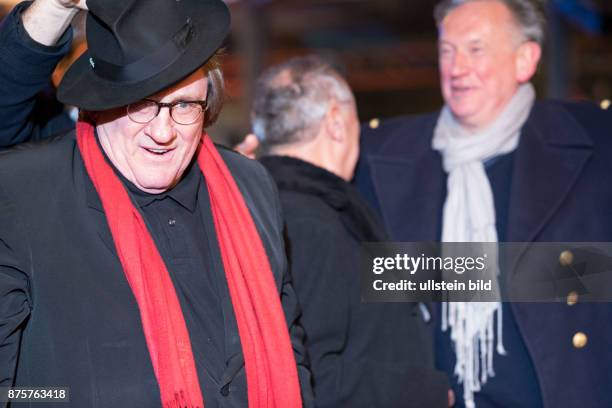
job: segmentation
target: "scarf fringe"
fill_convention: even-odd
[[[450,331],[456,357],[456,362],[453,373],[458,377],[459,382],[463,384],[464,400],[466,407],[475,407],[474,400],[474,393],[480,391],[482,386],[486,384],[488,379],[494,377],[493,358],[495,350],[500,354],[505,354],[502,339],[497,333],[501,333],[502,319],[501,308],[496,308],[494,303],[480,303],[471,305],[476,307],[468,307],[464,302],[442,302],[442,331]],[[498,341],[494,352],[494,345],[496,340]]]

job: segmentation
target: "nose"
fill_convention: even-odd
[[[169,108],[163,106],[160,110],[158,115],[148,124],[147,131],[148,136],[152,138],[156,143],[161,145],[168,144],[173,141],[176,136],[174,125],[174,121],[171,119]]]
[[[457,51],[454,55],[452,62],[451,71],[451,75],[454,77],[459,77],[463,75],[467,72],[469,64],[468,58],[464,52]]]

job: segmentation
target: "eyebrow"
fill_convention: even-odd
[[[172,103],[181,102],[200,101],[205,99],[201,99],[194,96],[180,95],[178,95],[169,100],[164,102],[165,103]],[[162,98],[145,98],[148,99],[154,100],[161,103]]]
[[[472,40],[468,41],[467,45],[464,46],[468,47],[477,47],[486,48],[485,43],[480,40],[481,39],[475,39],[477,40]],[[445,47],[448,48],[452,48],[450,49],[456,50],[460,45],[459,46],[449,42],[444,41],[440,41],[438,44],[438,48],[441,49]]]

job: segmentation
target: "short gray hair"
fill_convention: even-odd
[[[443,0],[436,5],[434,12],[434,18],[439,28],[443,20],[452,10],[464,4],[479,1],[497,1],[508,8],[522,32],[523,40],[533,41],[543,46],[545,34],[545,24],[546,24],[541,2],[536,0]]]
[[[264,153],[273,146],[305,141],[315,137],[332,101],[345,102],[354,102],[354,97],[347,83],[337,71],[329,64],[317,56],[295,57],[286,62],[269,68],[261,75],[256,84],[254,101],[251,116],[253,131],[260,141],[261,147]]]

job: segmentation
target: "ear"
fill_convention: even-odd
[[[516,78],[519,83],[524,83],[529,81],[535,74],[542,52],[540,45],[533,41],[529,41],[520,45],[517,50],[515,63],[516,65]]]
[[[327,113],[325,123],[327,134],[333,141],[338,142],[342,142],[346,139],[344,124],[342,119],[342,113],[340,107],[337,102],[333,101],[330,103],[330,107]]]

